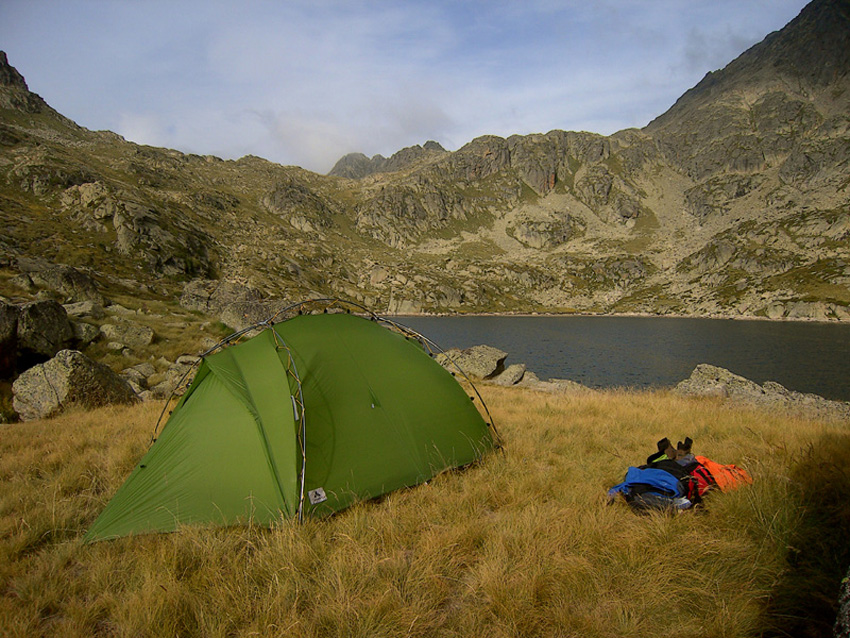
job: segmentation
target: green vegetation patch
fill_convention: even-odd
[[[776,289],[792,288],[801,296],[802,301],[819,301],[837,303],[843,305],[850,304],[850,288],[846,285],[835,283],[836,279],[841,278],[846,280],[848,276],[848,268],[843,259],[832,258],[819,260],[811,264],[794,268],[786,272],[768,279],[768,285]]]

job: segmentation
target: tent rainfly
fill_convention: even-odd
[[[87,542],[143,533],[175,531],[179,526],[196,524],[231,525],[249,521],[266,526],[281,518],[326,515],[399,488],[420,484],[446,469],[467,465],[495,447],[495,434],[455,378],[432,358],[417,334],[373,315],[370,319],[347,313],[300,314],[279,323],[265,322],[259,335],[204,356],[191,384],[174,409],[160,435],[85,535]]]

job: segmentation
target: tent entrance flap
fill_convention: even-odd
[[[210,367],[229,383],[231,391],[242,400],[255,419],[258,431],[265,444],[266,461],[278,487],[283,504],[282,511],[289,518],[297,513],[301,497],[298,485],[303,463],[303,459],[297,442],[298,428],[290,405],[292,398],[290,383],[291,376],[284,363],[291,359],[286,352],[281,352],[272,331],[265,331],[256,337],[236,347],[226,349],[210,357]]]

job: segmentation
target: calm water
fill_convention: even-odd
[[[772,379],[793,390],[816,393],[829,398],[850,401],[850,325],[805,323],[700,319],[623,317],[402,317],[398,321],[418,331],[445,349],[487,344],[508,352],[507,363],[524,363],[543,379],[553,377],[570,379],[592,387],[630,386],[639,388],[672,386],[689,376],[696,364],[708,363],[720,366],[760,383]]]

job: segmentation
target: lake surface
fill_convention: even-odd
[[[486,344],[510,353],[505,364],[524,363],[542,379],[555,377],[573,380],[591,387],[669,387],[688,377],[698,363],[708,363],[719,366],[760,383],[771,380],[796,391],[816,393],[827,398],[850,401],[850,325],[844,324],[649,317],[480,317],[402,317],[395,320],[414,329],[445,349]]]

